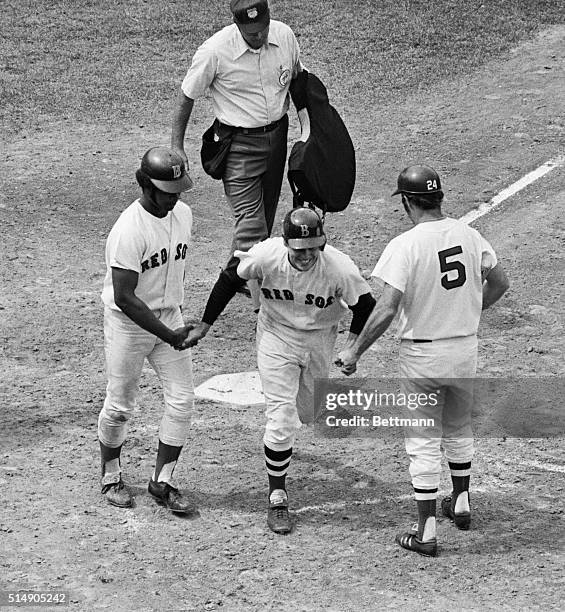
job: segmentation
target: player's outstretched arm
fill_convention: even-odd
[[[347,347],[340,351],[336,363],[345,375],[350,375],[354,366],[362,355],[386,330],[394,318],[398,309],[403,293],[385,282],[383,291],[373,310],[362,330],[358,336],[353,346]]]
[[[341,370],[344,375],[349,376],[357,371],[357,361],[347,357],[352,354],[355,343],[357,341],[358,335],[353,333],[350,330],[345,345],[339,352],[335,364],[342,369]],[[347,359],[347,365],[344,363],[343,358]]]
[[[194,346],[205,337],[211,327],[233,297],[239,288],[246,280],[238,276],[236,269],[239,259],[234,257],[219,276],[209,295],[201,322],[189,333],[187,338],[180,348],[182,349]]]
[[[500,264],[498,264],[490,270],[483,285],[483,291],[482,310],[485,310],[491,306],[502,297],[509,287],[509,282],[505,273]]]
[[[353,314],[348,336],[342,352],[353,348],[360,332],[361,332],[375,306],[376,301],[371,293],[367,293],[360,296],[356,304],[349,307]],[[356,362],[349,367],[342,369],[343,373],[349,376],[356,371]],[[340,365],[340,360],[338,359],[335,364]]]

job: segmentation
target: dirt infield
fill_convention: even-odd
[[[439,517],[440,557],[431,560],[404,552],[394,544],[394,534],[412,523],[414,508],[402,439],[395,437],[369,438],[323,434],[313,426],[300,431],[288,482],[296,526],[290,537],[274,536],[266,526],[266,480],[261,455],[262,410],[198,400],[190,437],[175,475],[199,504],[200,517],[185,521],[154,505],[145,490],[153,465],[161,406],[160,385],[151,369],[144,372],[140,401],[124,450],[124,477],[136,495],[136,508],[124,511],[106,505],[100,495],[96,422],[105,389],[100,291],[104,272],[104,240],[115,218],[138,195],[133,175],[141,151],[168,138],[166,119],[153,126],[128,125],[120,132],[103,125],[69,124],[63,120],[4,143],[3,181],[0,185],[0,216],[3,236],[1,385],[3,401],[0,460],[0,483],[5,499],[1,520],[0,589],[66,590],[73,610],[295,610],[308,611],[415,610],[556,610],[562,608],[565,452],[562,437],[547,439],[491,437],[479,440],[472,481],[473,529],[464,534]],[[398,170],[413,160],[429,161],[440,171],[446,192],[446,211],[457,218],[542,163],[564,152],[565,27],[556,25],[486,65],[471,78],[454,80],[379,107],[357,100],[342,112],[358,149],[358,179],[352,205],[326,222],[330,242],[350,254],[363,270],[373,266],[387,241],[409,225],[400,206],[390,199]],[[564,168],[559,168],[475,223],[492,243],[511,279],[511,291],[485,315],[481,324],[479,373],[483,376],[563,377],[564,312],[563,251],[565,207]],[[230,245],[231,217],[218,184],[205,176],[192,155],[195,187],[186,197],[195,214],[194,259],[187,283],[186,310],[197,319]],[[196,385],[216,373],[255,370],[253,333],[255,322],[248,300],[238,295],[193,355]],[[359,376],[395,374],[397,343],[389,333],[360,365]],[[196,116],[189,144],[195,154],[198,140],[209,118],[202,109]],[[278,216],[291,206],[290,190],[285,186]],[[291,136],[298,134],[296,115],[291,117]],[[443,475],[441,494],[449,491],[448,475]]]

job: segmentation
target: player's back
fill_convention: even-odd
[[[391,242],[392,251],[400,255],[405,272],[403,293],[399,318],[399,331],[402,338],[440,339],[473,335],[477,333],[482,307],[482,278],[481,271],[483,267],[492,268],[496,262],[494,252],[488,243],[476,230],[455,219],[446,218],[440,220],[420,223]]]

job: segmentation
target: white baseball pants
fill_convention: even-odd
[[[112,448],[119,447],[125,440],[127,433],[127,423],[135,407],[144,360],[148,360],[162,383],[165,406],[159,429],[159,439],[166,444],[173,446],[183,446],[187,438],[194,399],[191,350],[178,351],[137,325],[123,313],[106,307],[104,317],[105,351],[108,383],[105,401],[98,420],[98,433],[101,443]],[[167,326],[174,329],[185,325],[179,308],[153,311],[155,315]]]
[[[296,431],[301,427],[301,423],[313,422],[322,408],[314,406],[314,384],[316,378],[327,378],[337,336],[337,326],[329,329],[306,331],[274,328],[267,326],[260,314],[257,327],[257,353],[258,367],[266,403],[266,424],[264,438],[265,445],[275,451],[283,451],[292,448]]]
[[[437,394],[437,405],[420,405],[411,417],[433,419],[435,425],[431,427],[405,427],[405,446],[410,459],[409,470],[414,488],[430,489],[437,488],[440,482],[442,449],[448,461],[459,463],[471,461],[474,451],[474,446],[471,419],[473,404],[472,390],[477,364],[477,336],[470,336],[416,344],[410,340],[402,340],[400,350],[401,391],[406,394],[412,393]]]

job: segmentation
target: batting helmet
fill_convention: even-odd
[[[397,181],[397,189],[392,195],[396,195],[401,193],[414,194],[428,194],[442,192],[440,178],[436,171],[428,165],[421,164],[419,165],[413,165],[406,168],[399,174]]]
[[[283,236],[288,246],[294,249],[302,249],[320,247],[324,247],[326,240],[322,220],[314,209],[303,207],[299,207],[288,212],[283,219]]]
[[[186,170],[184,162],[179,154],[164,146],[157,146],[148,150],[143,157],[141,163],[141,169],[149,178],[155,187],[166,193],[179,193],[191,188],[193,183]]]

